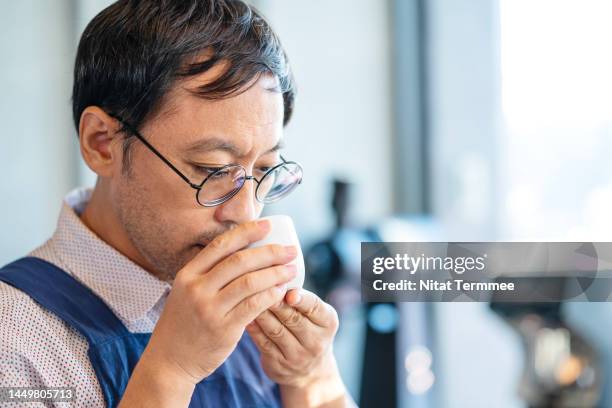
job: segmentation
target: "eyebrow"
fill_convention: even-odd
[[[213,137],[202,140],[200,140],[189,145],[185,149],[185,153],[205,153],[219,150],[224,151],[236,157],[242,157],[245,155],[238,146],[224,139],[217,137]],[[284,147],[284,142],[281,138],[276,145],[263,153],[263,155],[278,151]]]

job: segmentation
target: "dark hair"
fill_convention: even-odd
[[[119,0],[102,11],[88,24],[81,37],[76,56],[72,99],[73,107],[73,119],[78,132],[80,117],[86,107],[94,105],[120,117],[138,130],[159,108],[165,95],[179,79],[203,73],[220,61],[229,65],[218,78],[194,91],[197,95],[210,100],[226,98],[245,90],[262,74],[269,73],[277,77],[284,102],[284,125],[288,122],[292,114],[295,95],[295,86],[287,57],[277,36],[259,12],[242,0]]]

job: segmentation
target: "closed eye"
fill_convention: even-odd
[[[193,167],[198,174],[202,176],[207,177],[215,173],[215,177],[218,176],[223,176],[229,174],[228,172],[221,171],[225,166],[205,166],[192,164]],[[275,166],[261,166],[254,169],[255,176],[260,177],[267,173],[271,169]]]
[[[224,166],[215,167],[207,166],[193,165],[194,169],[201,175],[208,176],[222,169],[223,167]]]
[[[267,172],[271,170],[274,166],[259,166],[261,167],[257,167],[254,171],[254,175],[256,178],[260,178],[264,176]]]

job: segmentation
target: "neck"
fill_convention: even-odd
[[[103,241],[114,248],[139,266],[148,271],[152,270],[146,261],[132,243],[128,237],[126,232],[113,209],[112,204],[108,200],[109,195],[104,193],[105,188],[102,182],[98,180],[88,203],[80,216],[82,222]]]

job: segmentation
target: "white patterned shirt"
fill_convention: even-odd
[[[75,388],[75,399],[70,403],[58,403],[45,405],[41,403],[6,404],[11,407],[35,407],[46,406],[69,407],[105,407],[104,398],[95,373],[87,355],[88,343],[82,335],[52,313],[41,307],[26,294],[4,282],[0,282],[0,387]],[[49,240],[30,254],[54,264],[88,287],[105,302],[130,332],[152,332],[171,287],[169,283],[160,280],[141,268],[98,237],[78,218],[92,194],[90,189],[78,189],[66,196],[58,221],[57,229]]]

